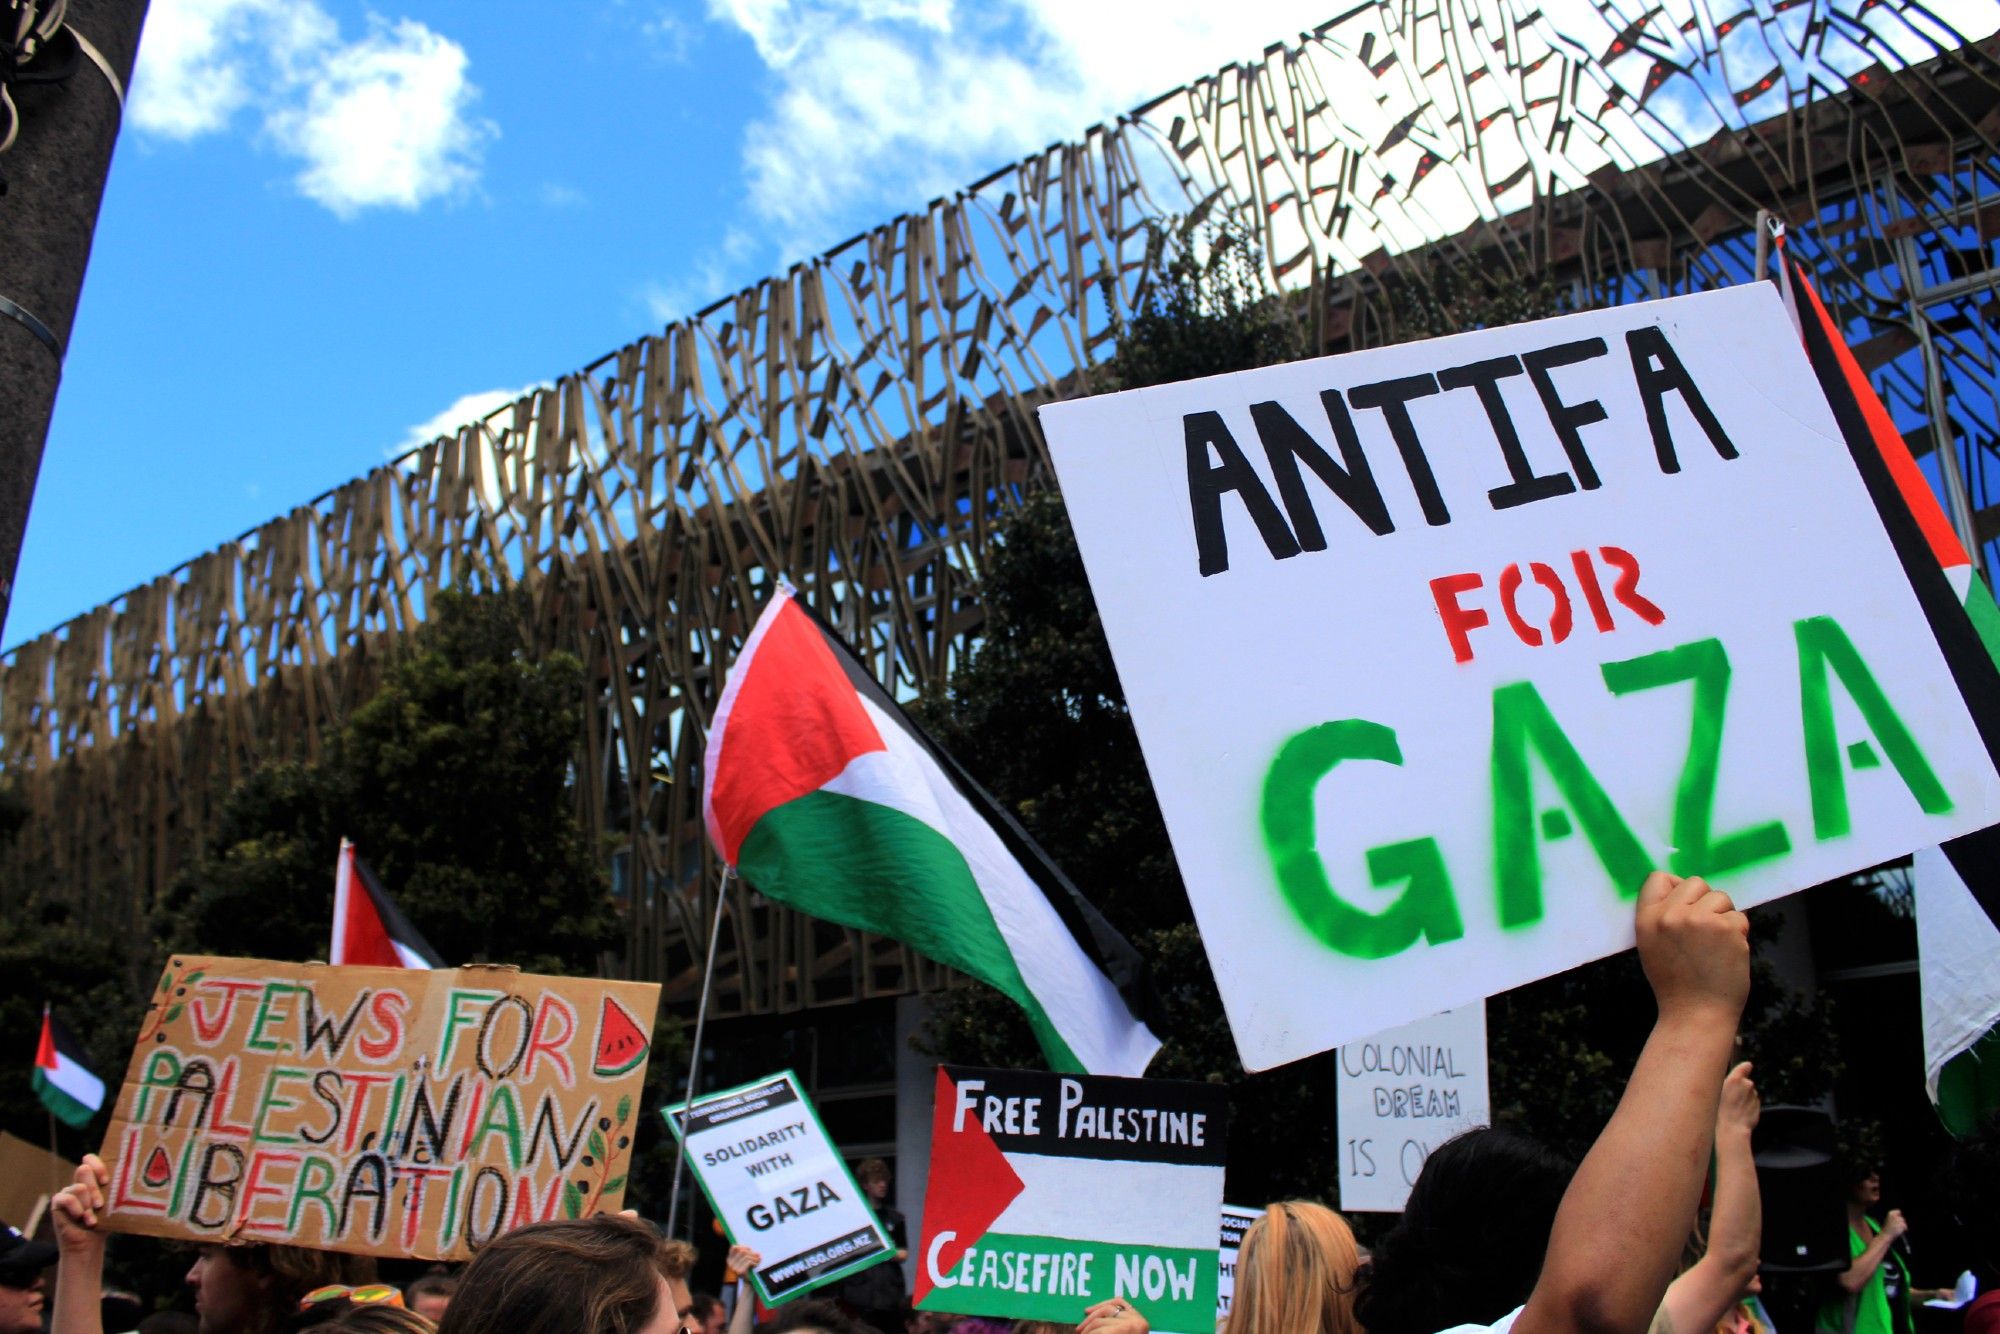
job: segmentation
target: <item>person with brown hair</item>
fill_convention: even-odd
[[[359,1287],[333,1285],[305,1294],[287,1327],[287,1334],[297,1334],[309,1330],[316,1334],[435,1334],[436,1325],[426,1317],[405,1308],[402,1293],[393,1286],[378,1284]]]
[[[366,1257],[277,1245],[203,1246],[185,1281],[195,1289],[200,1334],[276,1334],[287,1327],[306,1293],[334,1284],[365,1284],[375,1277],[374,1260]],[[99,1214],[105,1207],[109,1173],[99,1156],[87,1153],[71,1184],[53,1198],[51,1210],[61,1256],[52,1334],[102,1334],[101,1299],[106,1236]]]
[[[440,1334],[698,1334],[687,1278],[695,1259],[694,1248],[685,1242],[661,1239],[651,1225],[631,1216],[601,1214],[579,1220],[529,1224],[505,1234],[483,1247],[461,1274],[458,1290],[438,1327]]]
[[[1228,1324],[1230,1334],[1360,1334],[1354,1314],[1355,1276],[1361,1259],[1351,1228],[1339,1214],[1322,1205],[1296,1200],[1271,1205],[1245,1234],[1237,1260],[1235,1292]]]

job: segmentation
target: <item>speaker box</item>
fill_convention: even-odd
[[[1775,1274],[1825,1273],[1844,1269],[1850,1264],[1844,1172],[1836,1154],[1834,1120],[1823,1111],[1807,1107],[1766,1106],[1753,1135],[1753,1155],[1762,1202],[1762,1270]]]

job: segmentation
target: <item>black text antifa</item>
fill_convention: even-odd
[[[1489,505],[1502,510],[1603,485],[1583,437],[1583,428],[1608,420],[1608,410],[1596,399],[1565,400],[1552,372],[1610,355],[1605,339],[1591,338],[1416,375],[1321,392],[1320,399],[1334,441],[1334,453],[1276,401],[1253,403],[1249,410],[1278,492],[1275,500],[1217,411],[1192,412],[1183,417],[1190,506],[1200,573],[1206,577],[1230,568],[1223,513],[1224,497],[1234,492],[1273,558],[1283,559],[1328,547],[1301,470],[1302,464],[1375,535],[1389,535],[1397,527],[1356,430],[1354,410],[1380,411],[1428,526],[1448,525],[1452,517],[1409,405],[1420,398],[1466,389],[1478,396],[1509,480],[1487,491]],[[1623,340],[1659,468],[1670,475],[1681,467],[1668,401],[1676,398],[1723,460],[1738,458],[1738,451],[1659,326],[1628,330]],[[1502,380],[1526,376],[1567,457],[1569,470],[1538,474],[1528,459],[1501,388]]]

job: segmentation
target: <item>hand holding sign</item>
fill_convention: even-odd
[[[1690,1014],[1725,1013],[1732,1028],[1744,1005],[1749,987],[1748,920],[1725,894],[1715,890],[1699,877],[1680,879],[1660,870],[1652,872],[1641,887],[1636,929],[1640,960],[1657,1001],[1662,1022]]]

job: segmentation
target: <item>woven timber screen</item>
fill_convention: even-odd
[[[131,925],[202,838],[226,786],[264,759],[312,754],[444,586],[527,585],[538,609],[533,649],[566,648],[586,662],[596,693],[579,747],[581,819],[612,836],[629,937],[615,967],[691,998],[720,879],[701,835],[699,757],[719,677],[776,576],[787,575],[899,691],[942,680],[981,627],[978,576],[995,521],[1046,468],[1032,408],[1089,383],[1149,280],[1149,223],[1227,219],[1259,240],[1274,281],[1294,290],[1328,351],[1395,340],[1398,285],[1442,261],[1554,289],[1574,307],[1684,291],[1751,277],[1760,209],[1785,218],[1915,444],[1956,450],[1982,505],[1995,432],[1994,239],[2000,235],[2000,77],[1989,41],[2000,0],[1969,0],[1945,18],[1912,0],[1368,0],[1319,27],[888,223],[612,354],[13,650],[0,677],[0,763],[32,810],[0,873],[0,912],[48,894],[107,927]],[[715,999],[718,1015],[766,1013],[934,985],[941,979],[896,945],[800,918],[730,888]]]

